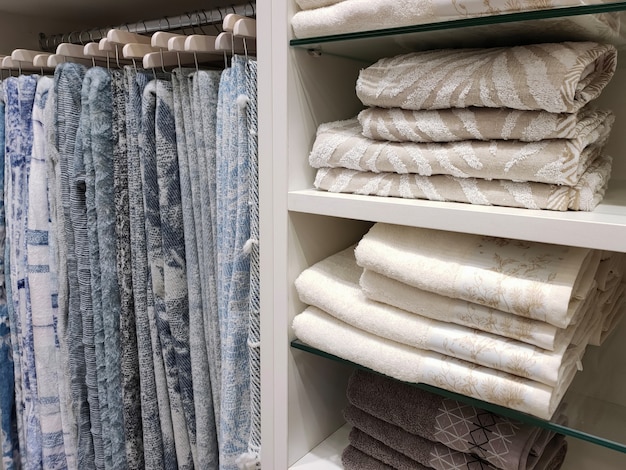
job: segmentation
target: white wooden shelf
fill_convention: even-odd
[[[626,252],[626,181],[614,181],[601,204],[593,212],[564,212],[475,205],[468,204],[332,193],[313,189],[291,191],[288,195],[288,207],[290,211],[370,221],[390,223],[444,230],[483,234],[502,237]]]
[[[341,462],[341,455],[343,451],[348,444],[348,436],[351,429],[350,425],[346,424],[335,432],[289,468],[291,470],[339,470],[343,469]]]

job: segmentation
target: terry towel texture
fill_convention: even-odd
[[[295,282],[300,298],[306,304],[315,306],[344,322],[373,334],[419,349],[431,350],[446,355],[503,371],[553,386],[564,376],[569,376],[584,353],[589,333],[580,330],[577,340],[580,344],[561,343],[555,351],[551,352],[523,343],[465,327],[426,318],[367,298],[360,289],[359,280],[362,270],[356,264],[352,247],[321,261],[303,272]],[[586,321],[581,323],[581,329],[588,325]]]
[[[357,262],[360,266],[421,289],[447,296],[485,305],[515,314],[549,323],[560,328],[566,328],[570,323],[574,313],[570,308],[571,299],[582,299],[589,293],[600,258],[590,249],[521,241],[469,234],[465,234],[377,223],[370,230],[359,243],[355,251]]]
[[[346,411],[347,419],[358,426],[371,417],[382,421],[402,431],[445,446],[461,453],[474,454],[495,467],[507,470],[521,470],[533,467],[545,452],[548,443],[552,441],[554,433],[543,429],[506,418],[439,395],[368,372],[356,370],[350,378],[347,390],[349,405]],[[363,423],[363,429],[366,433],[369,428]]]
[[[296,12],[292,19],[292,26],[296,37],[301,38],[363,31],[429,23],[439,21],[547,8],[557,6],[599,3],[602,0],[545,0],[538,2],[527,0],[512,2],[505,0],[491,0],[487,2],[480,0],[405,0],[401,1],[395,0],[296,0],[303,11]],[[575,31],[594,31],[592,36],[617,39],[620,30],[619,16],[615,14],[603,14],[599,15],[565,18],[566,26]],[[554,21],[544,21],[538,30],[543,31],[554,24],[562,28],[564,24]],[[510,29],[503,30],[502,34],[511,33]]]
[[[393,470],[393,467],[386,464],[381,461],[376,459],[349,445],[342,453],[342,464],[345,470]],[[424,470],[425,467],[416,465],[415,470]]]
[[[524,110],[544,110],[556,113],[573,113],[598,96],[613,76],[616,65],[616,49],[612,45],[589,42],[562,42],[510,47],[479,49],[448,49],[411,53],[383,59],[361,71],[356,85],[357,95],[366,106],[415,110],[427,109],[463,108],[471,106],[497,108],[503,107]]]
[[[367,108],[359,113],[358,118],[364,136],[372,139],[393,142],[452,142],[468,140],[516,140],[524,142],[536,142],[548,139],[574,139],[587,134],[609,118],[611,111],[592,109],[588,106],[575,113],[551,113],[544,111],[525,111],[502,108],[464,108],[414,111],[395,108]]]
[[[316,348],[402,381],[424,383],[547,419],[551,417],[574,376],[565,377],[555,388],[533,381],[430,351],[420,350],[377,336],[349,325],[329,315],[316,307],[308,307],[305,311],[295,317],[293,323],[294,332],[299,339]]]
[[[480,178],[460,178],[447,175],[422,176],[414,174],[402,174],[387,172],[377,173],[340,168],[321,168],[317,171],[314,183],[316,188],[331,192],[431,200],[525,208],[531,209],[591,211],[602,201],[610,179],[612,166],[612,158],[607,156],[599,156],[588,167],[574,186],[556,185],[541,183],[517,182],[506,180],[488,180]]]
[[[610,114],[605,120],[596,122],[596,126],[589,127],[572,139],[550,139],[537,142],[527,142],[496,140],[486,141],[472,140],[444,143],[384,142],[363,137],[362,128],[356,119],[332,122],[320,125],[309,159],[310,165],[315,168],[341,168],[378,173],[387,172],[402,174],[411,173],[423,176],[446,175],[462,178],[469,177],[555,184],[574,186],[595,158],[599,148],[607,140],[614,118]]]

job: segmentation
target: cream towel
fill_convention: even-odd
[[[418,52],[382,59],[371,66],[362,70],[357,81],[357,95],[366,106],[375,106],[387,108],[423,109],[467,108],[471,106],[528,110],[544,110],[556,113],[573,113],[598,96],[614,74],[616,63],[616,49],[612,45],[589,42],[564,42],[508,47],[477,49],[449,49]]]
[[[517,340],[550,351],[560,350],[565,345],[571,343],[576,329],[588,307],[586,301],[574,299],[569,307],[575,311],[572,315],[572,324],[564,330],[544,322],[527,318],[481,305],[428,292],[403,283],[366,269],[360,279],[360,285],[365,296],[375,301],[384,303],[423,316],[437,320],[456,324]]]
[[[544,0],[540,2],[529,0],[511,2],[510,0],[474,0],[470,2],[461,0],[352,0],[336,1],[332,0],[296,0],[300,4],[313,8],[297,12],[292,19],[293,34],[298,38],[306,38],[423,24],[437,21],[454,20],[463,18],[515,12],[522,10],[533,10],[556,6],[598,3],[603,0]],[[619,35],[619,14],[602,14],[600,15],[587,15],[549,20],[529,25],[524,24],[521,33],[526,33],[529,27],[536,27],[538,32],[543,32],[551,27],[564,29],[580,38],[591,36],[615,40]],[[489,30],[515,36],[516,23],[507,23],[503,25],[490,25]],[[329,5],[324,8],[314,8],[323,5]]]
[[[433,230],[388,224],[376,223],[359,243],[355,251],[357,261],[360,266],[421,289],[491,307],[549,323],[560,328],[566,328],[571,322],[573,313],[569,306],[572,299],[579,298],[589,292],[599,261],[599,253],[590,249]]]
[[[544,419],[550,419],[574,376],[564,377],[555,388],[533,381],[430,351],[420,350],[371,334],[340,321],[315,307],[308,307],[305,311],[294,318],[293,327],[295,334],[299,339],[313,347],[399,380],[414,383],[423,383],[534,415]]]
[[[397,142],[450,142],[468,140],[517,140],[525,142],[534,142],[549,139],[575,139],[580,135],[585,135],[597,127],[613,114],[609,111],[591,109],[587,106],[576,113],[570,114],[563,113],[559,114],[542,111],[525,111],[502,108],[474,108],[412,111],[398,108],[366,108],[358,114],[358,121],[362,128],[363,136],[377,140]]]
[[[352,247],[325,259],[302,272],[294,283],[302,301],[318,308],[347,324],[381,337],[419,349],[425,349],[530,379],[553,386],[564,376],[571,376],[571,369],[576,367],[576,362],[582,359],[586,344],[584,340],[577,346],[563,342],[552,352],[517,341],[450,323],[433,320],[389,305],[373,301],[365,297],[359,286],[359,278],[362,271],[356,263]]]
[[[309,164],[315,168],[330,167],[375,172],[412,173],[424,176],[439,175],[449,175],[461,178],[474,177],[478,178],[536,182],[574,186],[596,156],[600,146],[607,140],[614,119],[612,115],[573,139],[553,139],[536,142],[527,142],[498,140],[484,141],[470,140],[446,143],[384,142],[367,138],[362,135],[362,128],[356,119],[332,122],[320,125],[309,159]]]
[[[480,205],[488,205],[560,211],[574,210],[579,211],[593,211],[603,199],[611,174],[612,159],[606,155],[595,159],[574,186],[562,186],[539,183],[515,182],[504,180],[487,180],[479,178],[458,178],[445,175],[425,176],[390,173],[377,173],[339,168],[319,168],[314,183],[315,188],[332,192],[376,196],[456,202]]]
[[[623,316],[626,303],[626,285],[621,277],[613,280],[610,287],[605,291],[599,291],[598,302],[598,306],[601,311],[600,319],[593,330],[588,344],[599,346],[602,345],[615,328]]]

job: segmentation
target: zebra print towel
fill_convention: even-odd
[[[503,107],[524,110],[544,110],[556,113],[573,113],[598,96],[613,76],[616,66],[616,49],[613,45],[590,42],[563,42],[510,47],[500,47],[480,49],[445,49],[411,53],[382,59],[360,72],[356,87],[357,95],[365,105],[392,108],[397,107],[410,110],[479,107],[499,108]]]
[[[339,168],[319,168],[314,183],[315,188],[332,192],[396,197],[477,204],[563,211],[571,210],[592,211],[603,199],[610,176],[612,159],[607,156],[600,156],[595,159],[574,186],[560,186],[540,183],[517,182],[502,180],[489,180],[477,178],[458,178],[445,175],[425,176],[390,173],[377,173]]]
[[[607,138],[614,119],[612,115],[594,127],[572,139],[551,139],[538,142],[526,142],[498,140],[484,141],[473,140],[447,143],[407,143],[383,142],[369,139],[361,135],[361,127],[355,119],[327,123],[319,126],[316,139],[309,157],[309,164],[315,168],[330,167],[375,172],[413,173],[424,176],[447,175],[462,178],[470,177],[570,185],[575,185],[593,160],[594,147],[603,145]]]
[[[414,111],[395,108],[390,109],[380,108],[367,108],[359,113],[358,118],[364,136],[372,139],[395,142],[453,142],[467,140],[517,140],[525,142],[535,142],[547,139],[574,139],[580,135],[584,135],[611,117],[611,111],[595,110],[585,107],[577,113],[569,114],[559,114],[542,111],[525,111],[502,108],[476,108]]]

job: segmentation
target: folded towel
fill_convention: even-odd
[[[366,269],[360,279],[360,285],[365,296],[375,301],[385,303],[410,312],[444,322],[454,323],[537,346],[548,351],[560,350],[564,344],[572,343],[579,324],[585,313],[591,308],[598,308],[593,302],[596,297],[588,294],[585,300],[573,299],[569,308],[574,310],[571,323],[565,330],[541,321],[530,319],[481,305],[428,292],[403,283]]]
[[[533,142],[549,139],[573,139],[586,134],[606,120],[612,114],[610,111],[596,110],[585,107],[576,113],[570,114],[563,113],[559,114],[542,111],[524,111],[505,108],[473,108],[411,111],[398,108],[367,108],[359,113],[358,120],[362,128],[362,135],[372,139],[396,142],[448,142],[468,140],[491,140],[500,139]]]
[[[570,324],[573,314],[569,306],[572,299],[581,298],[588,293],[599,262],[599,255],[593,250],[583,248],[507,239],[387,224],[376,223],[359,243],[355,251],[357,263],[363,267],[421,289],[491,307],[549,323],[560,328],[565,328]]]
[[[369,333],[340,321],[315,307],[309,307],[293,319],[293,327],[296,337],[313,347],[397,379],[413,383],[423,383],[534,415],[549,420],[572,380],[574,375],[565,377],[554,387],[443,355],[435,352],[416,349]]]
[[[323,260],[302,272],[294,282],[301,300],[322,310],[343,322],[378,336],[419,349],[429,350],[554,386],[565,376],[569,376],[584,353],[587,339],[576,346],[565,342],[559,344],[556,350],[552,352],[500,336],[445,322],[437,321],[368,299],[360,289],[359,280],[362,270],[356,263],[352,247]],[[588,322],[582,322],[581,328],[587,327]],[[597,309],[589,309],[591,315]]]
[[[478,468],[484,469],[495,470],[493,466],[483,461],[473,454],[461,452],[451,449],[438,442],[429,440],[414,434],[408,433],[399,427],[371,415],[349,404],[344,413],[347,422],[354,427],[349,435],[350,444],[365,453],[376,457],[383,461],[389,461],[377,452],[385,452],[389,449],[391,454],[398,453],[405,457],[400,460],[405,460],[407,457],[413,461],[413,466],[416,462],[427,467],[439,470],[475,468],[471,465],[478,465]]]
[[[626,302],[626,285],[620,277],[613,283],[613,287],[603,292],[600,292],[598,303],[601,309],[601,314],[600,318],[592,332],[589,340],[589,344],[599,346],[603,344],[613,331],[624,315]]]
[[[614,46],[592,42],[564,42],[520,46],[477,49],[447,49],[410,53],[380,60],[360,73],[356,88],[358,96],[366,106],[376,106],[388,108],[419,109],[465,108],[470,106],[520,109],[525,110],[544,110],[556,113],[573,113],[598,96],[614,74],[616,63],[616,50]]]
[[[463,467],[461,462],[450,461],[446,455],[432,459],[432,462],[428,462],[429,458],[428,452],[422,456],[430,465],[424,465],[423,461],[413,459],[391,447],[372,437],[366,433],[355,427],[351,431],[349,437],[350,445],[368,455],[389,465],[398,470],[414,470],[418,464],[424,468],[439,470],[458,469],[473,468],[473,466],[486,470],[497,470],[492,466],[481,461],[477,458],[467,454],[467,461]],[[426,447],[422,450],[426,451]]]
[[[301,38],[365,31],[430,23],[437,21],[515,12],[522,10],[534,10],[556,6],[554,0],[544,0],[540,2],[529,0],[524,2],[503,0],[474,0],[471,5],[461,0],[388,0],[346,0],[342,1],[322,0],[298,0],[298,4],[308,4],[313,7],[327,3],[326,8],[315,8],[297,12],[292,19],[292,25],[295,36]],[[615,14],[604,14],[600,15],[587,15],[540,21],[536,27],[534,22],[519,29],[519,33],[526,33],[528,29],[535,27],[534,32],[539,33],[560,28],[568,31],[568,37],[574,34],[581,39],[591,36],[614,40],[619,37],[619,16]],[[517,36],[514,23],[506,23],[502,25],[489,25],[487,32],[495,32],[495,37],[501,43],[506,34]],[[598,3],[602,0],[558,0],[557,6],[594,3]],[[531,41],[535,36],[526,35]]]
[[[392,470],[394,468],[366,454],[350,445],[345,448],[342,454],[342,465],[345,470]],[[429,470],[425,467],[416,465],[414,470]]]
[[[553,139],[536,142],[528,142],[497,140],[484,141],[472,140],[444,143],[384,142],[363,137],[361,126],[356,119],[326,123],[319,126],[314,144],[308,161],[313,168],[331,167],[373,172],[414,173],[422,176],[447,175],[463,178],[474,177],[488,179],[501,179],[515,181],[525,181],[574,186],[594,159],[607,138],[614,120],[613,115],[609,115],[604,121],[598,121],[573,139]]]
[[[625,271],[626,265],[626,257],[624,253],[620,253],[608,251],[603,251],[601,259],[595,278],[598,285],[598,289],[602,291],[607,289],[607,284],[610,280],[622,277]]]
[[[507,470],[516,470],[532,468],[545,453],[554,433],[538,427],[516,421],[433,393],[368,372],[357,370],[350,377],[347,390],[348,401],[352,406],[348,407],[350,419],[359,419],[363,414],[357,416],[357,412],[365,413],[400,428],[409,433],[442,444],[451,449],[465,453],[472,453],[496,467]],[[561,423],[563,418],[559,416]]]
[[[412,199],[419,199],[524,208],[529,209],[592,211],[603,199],[611,175],[612,159],[607,156],[600,156],[593,161],[574,186],[561,186],[542,183],[515,182],[504,180],[489,180],[478,178],[459,178],[446,175],[425,176],[390,173],[377,173],[339,168],[319,168],[313,185],[318,189],[331,192]]]

